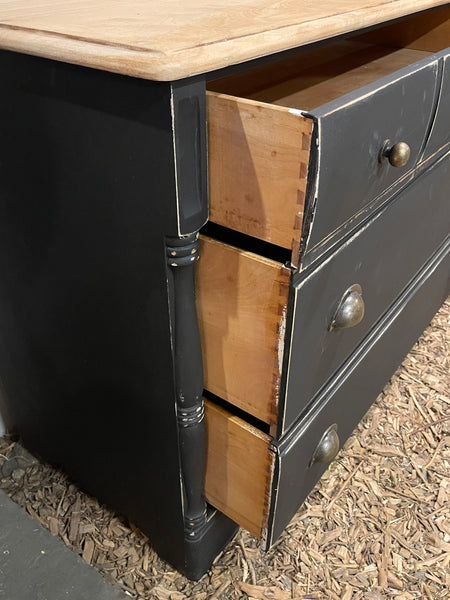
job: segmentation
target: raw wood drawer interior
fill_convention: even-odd
[[[270,425],[275,425],[277,420],[290,276],[290,271],[280,263],[203,236],[201,240],[200,258],[197,269],[197,302],[203,354],[205,389]]]
[[[337,42],[293,58],[289,58],[267,67],[256,68],[252,73],[241,74],[211,83],[209,89],[217,93],[228,94],[257,101],[304,111],[309,111],[379,79],[429,56],[430,52],[406,48],[396,48],[359,41],[348,40]]]
[[[205,497],[214,506],[259,538],[267,525],[270,494],[275,457],[274,453],[271,449],[271,437],[211,402],[205,401],[205,417],[207,429],[207,459],[205,483]]]
[[[209,165],[210,187],[210,220],[221,225],[274,244],[292,251],[292,265],[297,266],[305,200],[312,134],[312,120],[301,112],[314,109],[343,95],[415,63],[448,46],[450,42],[450,8],[445,7],[353,39],[342,40],[226,77],[208,82]]]

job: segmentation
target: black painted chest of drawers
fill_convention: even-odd
[[[200,576],[242,523],[268,547],[273,543],[449,292],[450,210],[450,52],[446,43],[435,48],[398,47],[385,31],[341,40],[222,72],[165,84],[141,80],[3,51],[0,66],[4,92],[0,100],[0,182],[0,374],[22,437],[31,450],[64,467],[82,486],[122,511],[148,534],[160,554],[193,579]]]

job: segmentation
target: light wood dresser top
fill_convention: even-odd
[[[447,3],[437,0],[299,0],[23,0],[0,0],[0,48],[41,56],[67,62],[149,79],[168,81],[208,71],[373,25]]]

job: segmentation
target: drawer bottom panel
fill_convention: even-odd
[[[309,466],[312,455],[324,432],[332,425],[336,424],[341,444],[347,439],[429,322],[450,293],[450,239],[447,240],[400,297],[380,323],[374,328],[333,379],[316,397],[310,409],[278,443],[273,487],[278,493],[272,494],[267,543],[267,548],[276,540],[327,467],[323,462]]]

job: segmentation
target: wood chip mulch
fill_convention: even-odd
[[[17,443],[7,438],[0,439],[0,466],[3,472],[0,487],[54,535],[59,535],[64,542],[131,597],[140,600],[198,600],[269,599],[379,600],[450,599],[450,304],[448,300],[391,380],[330,468],[270,552],[261,554],[258,541],[242,530],[217,559],[212,569],[197,583],[189,581],[159,559],[145,536],[124,519],[79,490],[64,474],[48,465],[38,462]]]

